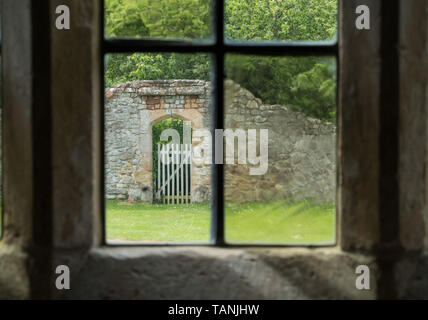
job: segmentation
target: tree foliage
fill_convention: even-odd
[[[293,79],[292,88],[291,88],[294,104],[292,107],[298,110],[304,110],[304,112],[316,118],[329,120],[335,122],[336,112],[335,106],[336,102],[336,81],[333,75],[335,69],[334,65],[326,61],[326,63],[316,63],[314,67],[307,71],[299,74]]]
[[[165,53],[153,54],[136,53],[132,54],[116,54],[107,56],[106,82],[106,86],[110,87],[118,83],[135,80],[157,80],[180,79],[190,79],[209,80],[210,66],[209,56],[205,54],[199,54],[195,55],[187,54]]]
[[[210,14],[211,10],[210,5],[210,0],[106,0],[105,4],[106,22],[106,30],[107,36],[114,37],[144,37],[167,38],[201,39],[210,36]]]
[[[140,6],[140,1],[136,0],[105,0],[105,18],[106,16],[105,26],[106,36],[113,37],[119,36],[124,37],[145,37],[150,35],[149,29],[143,19],[144,12]]]
[[[310,116],[329,121],[335,121],[335,101],[336,73],[334,60],[330,59],[311,57],[261,57],[242,55],[227,55],[225,62],[225,75],[253,93],[265,103],[288,105]],[[225,32],[227,38],[238,40],[278,40],[287,41],[310,40],[326,40],[334,38],[336,29],[337,0],[225,0]],[[106,32],[108,36],[196,39],[208,38],[210,34],[210,0],[106,0]],[[106,72],[106,86],[132,80],[145,79],[193,79],[210,80],[210,57],[204,54],[193,55],[169,53],[114,54],[108,57]]]
[[[256,96],[261,98],[264,103],[286,105],[297,111],[301,111],[310,116],[320,119],[333,122],[335,121],[335,90],[336,86],[335,67],[334,59],[309,57],[269,57],[234,55],[228,55],[226,61],[226,70],[227,76],[251,91]]]
[[[225,15],[225,30],[227,39],[244,40],[286,40],[290,41],[307,40],[328,40],[334,37],[336,30],[336,22],[337,0],[226,0]]]

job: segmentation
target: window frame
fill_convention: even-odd
[[[339,43],[341,1],[337,0],[337,30],[335,39],[326,41],[269,41],[263,42],[231,40],[225,38],[224,19],[224,0],[211,0],[212,13],[211,40],[190,40],[131,38],[105,38],[105,1],[101,0],[100,9],[100,95],[101,115],[100,119],[101,155],[100,175],[101,179],[100,206],[101,210],[102,244],[115,247],[122,246],[175,246],[244,247],[296,247],[307,248],[334,247],[338,245],[339,214],[337,197],[338,191],[338,184],[336,184],[336,197],[335,238],[332,243],[295,244],[241,243],[227,243],[225,239],[224,181],[224,164],[211,164],[210,235],[210,241],[206,243],[193,242],[189,243],[178,242],[170,243],[157,242],[153,243],[135,242],[130,241],[124,244],[110,243],[106,236],[105,178],[105,124],[104,120],[105,112],[105,55],[119,53],[163,53],[167,52],[182,53],[203,53],[211,55],[211,74],[212,84],[210,116],[210,129],[212,133],[216,129],[224,129],[224,90],[223,86],[224,72],[224,56],[230,53],[246,55],[271,56],[325,56],[334,57],[336,61],[336,121],[340,118],[340,109],[338,96],[340,80]],[[338,138],[340,134],[340,126],[337,126],[336,143],[336,159],[338,159]],[[336,181],[339,181],[339,171],[336,167]]]

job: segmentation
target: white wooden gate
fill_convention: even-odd
[[[159,145],[158,143],[158,153],[156,193],[155,194],[157,202],[168,204],[187,204],[191,202],[192,161],[192,144],[169,144]]]

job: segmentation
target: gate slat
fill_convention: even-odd
[[[160,155],[160,146],[161,145],[157,144],[157,161],[158,159],[157,168],[158,168],[157,173],[157,182],[156,195],[156,199],[158,202],[158,198],[160,197],[161,177],[160,162],[161,162]]]
[[[175,144],[174,148],[175,152],[175,164],[176,162],[175,176],[174,181],[175,179],[176,188],[175,195],[176,193],[175,199],[175,203],[178,204],[179,204],[179,177],[178,173],[179,167],[179,162],[178,158],[179,154],[179,148],[178,150],[179,144]]]
[[[165,190],[165,145],[162,145],[162,152],[161,150],[162,156],[162,186],[163,202],[165,205],[166,200],[165,195],[166,197]]]
[[[167,199],[167,204],[170,204],[170,161],[169,144],[167,144],[166,147],[167,153],[166,151],[167,156],[167,160],[166,158],[167,164]]]
[[[191,189],[192,189],[192,185],[193,163],[193,153],[192,146],[190,143],[189,148],[189,156],[190,162],[189,167],[190,173],[189,190],[190,188],[189,197],[189,203],[191,202],[191,198],[190,196],[192,192]]]
[[[171,144],[171,184],[171,198],[172,196],[171,203],[174,204],[175,204],[175,181],[174,177],[175,163],[175,145],[173,144]]]
[[[184,161],[183,156],[184,149],[183,145],[180,145],[180,163],[181,165],[180,169],[181,187],[181,203],[184,204],[184,197],[183,180],[183,174],[184,164],[185,166],[183,159]]]
[[[188,156],[188,146],[186,143],[185,148],[185,157],[186,161],[185,170],[185,181],[186,199],[186,204],[188,204],[188,193],[189,195],[188,188],[188,177],[189,179],[188,172],[188,161],[189,163]]]

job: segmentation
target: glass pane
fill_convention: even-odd
[[[107,241],[176,242],[208,242],[210,225],[210,160],[202,161],[208,147],[209,121],[210,86],[209,78],[210,56],[205,54],[144,53],[116,54],[106,56],[105,123],[105,184]]]
[[[105,33],[106,37],[156,38],[191,39],[208,39],[211,35],[211,0],[105,0]]]
[[[234,55],[227,55],[226,59],[225,104],[225,157],[226,161],[225,172],[225,228],[226,240],[230,243],[276,243],[280,244],[323,243],[335,243],[336,147],[336,58],[314,57],[269,57]]]
[[[263,40],[282,41],[294,41],[331,40],[336,37],[337,25],[337,0],[229,0],[225,0],[225,31],[227,39],[257,41]]]

